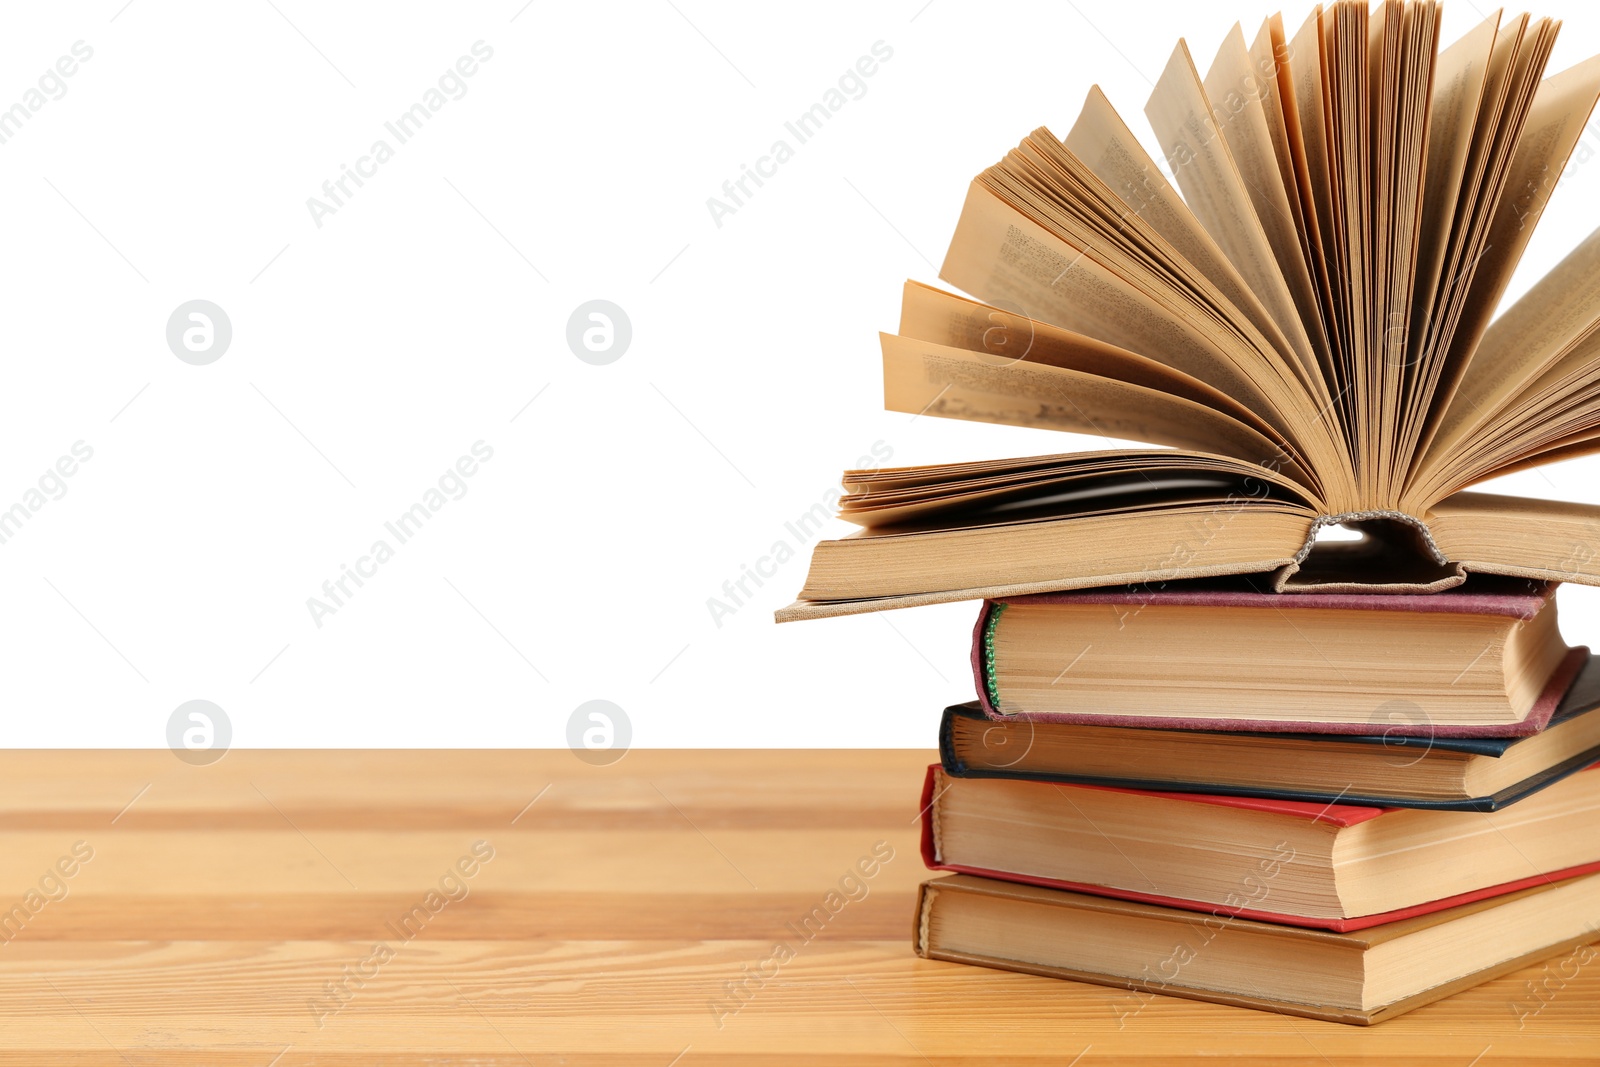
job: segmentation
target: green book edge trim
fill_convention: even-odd
[[[996,677],[994,640],[998,622],[1007,605],[1003,602],[996,602],[990,608],[986,622],[983,639],[984,684],[990,706],[998,713],[1000,709],[1000,700]]]

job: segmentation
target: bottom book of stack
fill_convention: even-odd
[[[968,875],[947,876],[923,884],[915,916],[914,945],[922,957],[1122,987],[1142,993],[1186,997],[1345,1023],[1372,1024],[1595,940],[1600,906],[1600,874],[1589,873],[1344,933],[1242,918],[1224,909],[1202,912]]]

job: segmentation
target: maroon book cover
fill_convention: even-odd
[[[974,629],[971,656],[978,702],[990,719],[1171,729],[1334,734],[1372,734],[1372,722],[1326,722],[1063,712],[1028,712],[1001,715],[992,701],[986,648],[997,613],[1011,603],[1101,604],[1139,608],[1154,604],[1218,607],[1271,607],[1278,610],[1330,609],[1490,615],[1529,619],[1540,610],[1552,594],[1551,585],[1539,583],[1528,593],[1470,590],[1428,594],[1371,594],[1307,593],[1290,595],[1223,589],[1179,589],[1154,592],[1136,589],[1072,591],[984,602]],[[1552,674],[1526,717],[1521,722],[1472,725],[1397,722],[1383,724],[1384,732],[1397,736],[1470,737],[1474,736],[1511,737],[1533,735],[1544,728],[1589,656],[1587,647],[1574,647]]]

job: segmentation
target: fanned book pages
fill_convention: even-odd
[[[1249,42],[1236,25],[1203,75],[1180,40],[1145,109],[1166,160],[1158,167],[1097,88],[1064,139],[1040,128],[972,183],[940,276],[975,299],[908,282],[898,334],[881,338],[886,407],[900,412],[1081,432],[1164,446],[846,473],[840,515],[863,529],[817,545],[801,596],[780,621],[945,601],[1189,577],[1271,572],[1275,591],[1438,591],[1479,572],[1600,584],[1600,506],[1472,493],[1468,486],[1507,472],[1600,449],[1600,230],[1495,318],[1513,270],[1600,93],[1600,56],[1547,76],[1556,21],[1494,14],[1440,52],[1438,3],[1391,1],[1320,6],[1293,34],[1273,15]],[[1317,531],[1333,523],[1358,530],[1361,540],[1317,545]]]

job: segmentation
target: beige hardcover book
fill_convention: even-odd
[[[1600,938],[1600,874],[1578,877],[1350,933],[1331,932],[1237,918],[1226,911],[1197,912],[961,875],[924,882],[914,917],[913,944],[921,957],[1130,989],[1124,1005],[1132,1013],[1153,995],[1169,995],[1357,1025],[1371,1025],[1563,952],[1579,952],[1584,962],[1596,955],[1590,943]]]

